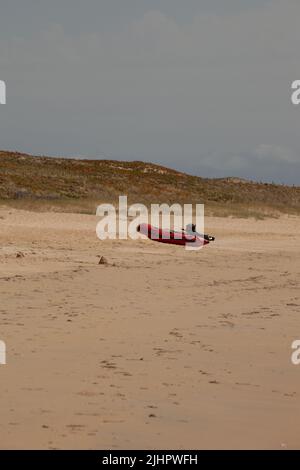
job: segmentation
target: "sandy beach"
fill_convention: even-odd
[[[273,449],[299,449],[300,393],[300,367],[291,364],[292,342],[300,337],[299,313],[300,309],[299,277],[300,273],[300,217],[292,216],[262,220],[206,217],[206,230],[216,236],[216,241],[198,252],[188,252],[180,247],[166,246],[147,240],[99,241],[95,232],[97,219],[93,215],[30,212],[0,206],[0,340],[6,342],[8,364],[0,366],[0,394],[1,398],[0,449],[164,449],[264,448]],[[109,265],[98,265],[99,256],[105,256]]]

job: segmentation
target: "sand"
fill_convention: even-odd
[[[299,285],[300,263],[300,219],[294,216],[258,221],[251,219],[206,218],[206,228],[218,238],[199,252],[187,252],[183,248],[163,245],[148,240],[132,241],[99,241],[95,235],[96,217],[89,215],[27,212],[0,206],[0,340],[6,341],[7,365],[0,365],[0,394],[1,398],[0,449],[165,449],[229,449],[252,448],[287,449],[300,448],[300,367],[291,364],[292,342],[300,337],[300,300]],[[109,265],[98,265],[99,256],[105,256]]]

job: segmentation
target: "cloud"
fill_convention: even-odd
[[[147,11],[138,17],[134,15],[118,29],[113,27],[90,31],[67,32],[64,24],[51,24],[44,31],[34,32],[26,38],[11,34],[0,42],[0,69],[9,89],[7,104],[0,117],[1,146],[37,153],[103,155],[110,157],[150,160],[205,175],[228,174],[257,178],[258,166],[266,174],[267,162],[271,162],[272,179],[299,182],[299,176],[289,170],[299,163],[299,128],[300,110],[290,104],[290,86],[292,81],[300,77],[299,26],[300,3],[295,0],[273,0],[249,9],[232,9],[226,14],[209,9],[194,15],[187,21],[179,21],[171,7],[163,11],[156,9]]]
[[[272,160],[277,162],[288,163],[295,163],[299,162],[299,156],[291,149],[287,148],[283,148],[275,145],[262,144],[257,147],[255,151],[255,155],[261,160]]]

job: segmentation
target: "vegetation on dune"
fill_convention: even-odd
[[[126,162],[107,160],[87,160],[34,156],[13,152],[0,151],[0,199],[7,202],[38,203],[51,203],[52,208],[72,207],[92,212],[96,203],[116,201],[119,195],[128,195],[128,203],[139,202],[146,204],[155,203],[204,203],[215,215],[239,215],[250,216],[254,214],[258,216],[276,211],[295,213],[300,213],[300,187],[294,187],[263,183],[257,183],[237,178],[210,179],[193,176],[158,165],[136,161]]]

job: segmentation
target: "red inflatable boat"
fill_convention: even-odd
[[[141,224],[137,227],[137,231],[148,237],[150,239],[158,242],[183,246],[188,245],[192,247],[199,247],[208,244],[210,240],[203,238],[198,234],[189,234],[182,230],[182,231],[165,230],[160,228],[156,228],[150,224],[143,223],[145,224]]]

